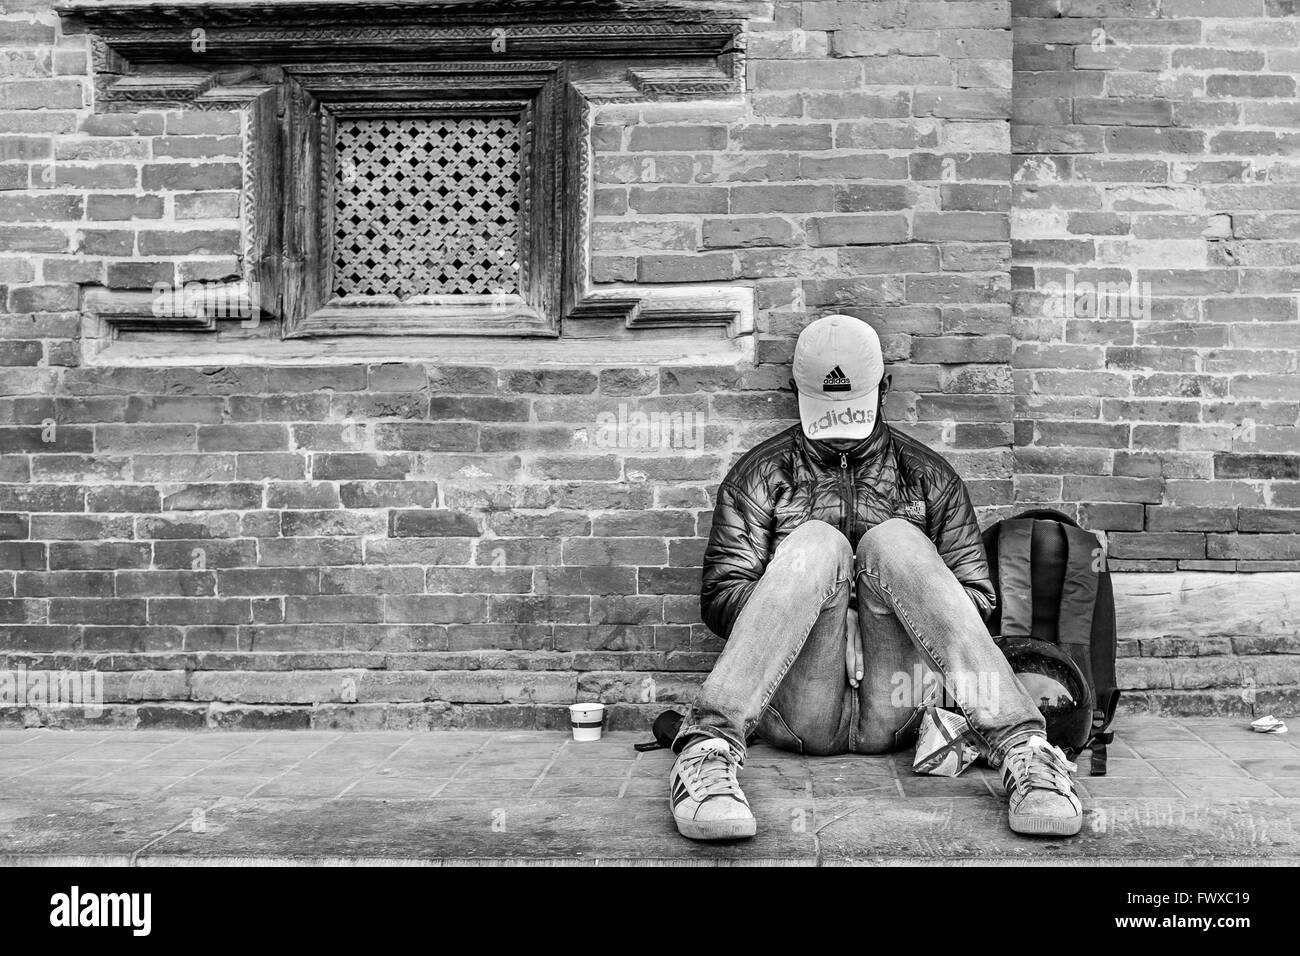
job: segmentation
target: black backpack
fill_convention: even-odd
[[[685,715],[677,711],[671,709],[660,713],[653,723],[652,728],[653,740],[635,744],[634,749],[640,752],[646,752],[658,749],[671,749]],[[758,735],[751,733],[746,740],[747,746],[753,743]]]
[[[655,720],[652,727],[653,740],[635,744],[634,749],[640,752],[646,752],[658,749],[670,749],[680,728],[684,715],[677,711],[671,709],[661,713]]]
[[[1031,637],[1055,644],[1077,664],[1093,690],[1095,703],[1091,731],[1083,749],[1091,750],[1090,775],[1098,776],[1106,774],[1107,745],[1114,738],[1110,728],[1120,696],[1115,675],[1117,636],[1113,591],[1100,540],[1063,513],[1046,509],[1028,511],[990,526],[982,535],[999,601],[987,622],[991,635],[1002,637]]]

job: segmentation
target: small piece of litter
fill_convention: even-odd
[[[978,751],[973,745],[974,733],[964,715],[928,704],[920,724],[913,767],[915,773],[954,777],[966,770],[978,755]]]
[[[1254,721],[1250,725],[1253,731],[1260,733],[1267,733],[1282,734],[1287,733],[1288,729],[1285,722],[1271,715],[1267,715]]]

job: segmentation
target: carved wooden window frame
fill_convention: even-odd
[[[379,71],[373,64],[287,67],[284,252],[285,274],[281,290],[284,337],[348,335],[476,335],[555,336],[559,335],[563,252],[563,171],[561,161],[563,64],[543,62],[391,64]],[[501,115],[518,114],[521,130],[520,293],[503,296],[447,296],[445,304],[348,304],[333,297],[331,250],[335,123],[344,117]]]
[[[555,156],[554,214],[544,218],[548,237],[533,247],[554,251],[545,282],[516,328],[501,329],[502,336],[624,340],[619,328],[723,329],[729,339],[754,332],[754,289],[738,285],[592,283],[590,272],[592,114],[601,104],[731,98],[743,91],[743,22],[727,0],[682,9],[662,0],[630,2],[599,10],[587,0],[557,0],[520,7],[514,0],[436,0],[406,5],[369,4],[360,0],[181,0],[164,6],[135,0],[54,0],[67,32],[90,31],[97,111],[134,111],[142,108],[240,110],[244,115],[243,257],[245,290],[258,290],[262,310],[275,317],[281,336],[310,342],[317,334],[381,336],[396,345],[404,335],[472,337],[486,332],[463,321],[452,327],[453,314],[398,318],[398,325],[327,329],[312,320],[319,311],[304,285],[304,262],[285,233],[301,190],[316,189],[320,179],[288,168],[292,155],[306,156],[305,122],[292,123],[295,87],[318,99],[324,78],[351,70],[379,72],[393,99],[446,94],[445,87],[411,77],[492,75],[496,63],[517,80],[530,68],[546,74],[544,107],[537,115]],[[114,343],[119,333],[214,332],[213,317],[155,313],[150,294],[83,286],[82,303],[98,351]],[[223,356],[258,348],[251,339],[228,339]],[[508,53],[494,56],[499,37],[508,35]],[[204,53],[195,57],[195,32],[203,33]]]

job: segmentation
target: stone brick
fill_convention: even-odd
[[[628,205],[634,212],[652,214],[677,213],[712,214],[728,212],[728,195],[725,189],[697,186],[662,186],[658,187],[632,187],[628,194]],[[762,208],[753,211],[763,212],[768,210]]]
[[[501,388],[509,392],[529,394],[587,394],[594,392],[599,379],[593,372],[582,370],[534,370],[530,371],[513,371],[502,374],[500,381]]]
[[[1219,453],[1214,455],[1214,473],[1216,478],[1240,478],[1300,480],[1300,454],[1292,455],[1239,454],[1227,453]]]
[[[771,90],[826,90],[849,89],[861,86],[863,81],[863,69],[861,63],[851,60],[837,62],[827,61],[818,63],[769,61],[755,61],[750,68],[752,72],[751,82],[755,88]]]
[[[158,261],[148,262],[121,261],[107,263],[106,278],[108,287],[114,289],[151,289],[158,283],[170,285],[175,282],[175,265],[171,262]]]
[[[1300,535],[1279,533],[1259,533],[1255,534],[1212,534],[1207,536],[1208,558],[1234,558],[1248,560],[1261,560],[1278,559],[1295,560],[1300,559]]]
[[[832,148],[832,128],[830,124],[803,123],[792,124],[765,123],[735,128],[732,138],[734,145],[744,151],[771,151],[820,150]]]
[[[141,186],[146,191],[169,190],[193,190],[238,189],[242,182],[242,171],[239,164],[227,162],[207,163],[165,163],[144,165],[141,170]]]
[[[1300,510],[1257,508],[1243,507],[1238,512],[1238,529],[1243,532],[1259,533],[1260,532],[1300,534]],[[1232,529],[1213,529],[1217,530],[1234,530]]]
[[[925,364],[940,363],[1004,362],[1010,358],[1011,344],[1009,337],[997,336],[954,336],[950,337],[920,337],[913,342],[912,357],[914,361]]]
[[[700,282],[725,281],[734,278],[736,270],[734,258],[730,254],[687,256],[665,255],[639,257],[637,265],[637,279],[642,282]]]
[[[148,568],[151,562],[151,548],[147,543],[127,542],[97,542],[92,543],[72,542],[56,542],[49,545],[49,566],[51,570],[74,570]]]
[[[1151,531],[1191,531],[1212,532],[1231,531],[1237,528],[1237,510],[1229,508],[1199,508],[1149,505],[1146,509],[1146,528]]]
[[[421,509],[417,510],[393,511],[390,515],[390,534],[394,537],[453,537],[476,536],[480,533],[479,523],[472,515],[450,511]]]
[[[1296,78],[1286,75],[1234,74],[1216,74],[1206,77],[1206,95],[1212,97],[1243,97],[1288,98],[1295,96],[1296,86]]]
[[[666,544],[660,538],[568,538],[563,545],[563,560],[565,565],[586,566],[625,565],[663,566],[667,560]]]
[[[759,246],[784,246],[794,244],[795,234],[793,225],[787,220],[774,217],[751,217],[753,218],[706,219],[703,224],[703,243],[706,248],[739,248]]]
[[[628,148],[633,151],[689,152],[725,149],[727,142],[727,126],[688,126],[654,125],[632,128]]]
[[[777,186],[757,185],[733,187],[729,192],[730,212],[737,214],[791,213],[829,211],[835,207],[835,193],[832,187],[824,185],[796,184]],[[721,209],[700,211],[728,211],[725,203]]]
[[[1080,504],[1078,508],[1078,518],[1083,527],[1093,530],[1122,531],[1139,531],[1143,529],[1144,516],[1142,504],[1095,503],[1089,502]]]
[[[198,255],[215,256],[236,254],[239,249],[240,236],[238,230],[209,229],[203,230],[169,231],[140,231],[138,239],[139,252],[144,255],[160,255],[169,256]]]
[[[488,596],[484,595],[390,595],[385,598],[385,621],[397,623],[486,623],[488,611]]]
[[[1150,558],[1170,558],[1187,559],[1204,558],[1206,554],[1206,538],[1205,534],[1172,532],[1149,532],[1137,534],[1114,532],[1108,535],[1109,556],[1119,559]]]
[[[74,79],[8,79],[0,88],[0,110],[71,109],[81,109],[84,105],[84,91],[82,82]]]

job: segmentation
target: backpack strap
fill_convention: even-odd
[[[1099,573],[1094,564],[1098,540],[1094,534],[1069,525],[1061,525],[1067,539],[1067,556],[1058,621],[1058,643],[1091,646],[1093,618],[1097,597]]]
[[[1060,643],[1089,647],[1089,654],[1079,657],[1080,663],[1088,665],[1086,671],[1095,696],[1092,728],[1085,749],[1090,751],[1089,772],[1090,776],[1105,776],[1108,768],[1107,746],[1114,738],[1108,728],[1113,718],[1119,698],[1118,690],[1111,689],[1105,693],[1097,685],[1097,675],[1092,665],[1096,655],[1090,646],[1098,637],[1094,632],[1094,621],[1102,576],[1095,560],[1099,543],[1095,535],[1074,527],[1064,526],[1068,547],[1067,566],[1058,629]]]
[[[998,580],[1001,602],[1001,636],[1031,636],[1033,617],[1033,592],[1031,570],[1031,548],[1034,519],[1005,519],[1001,524],[998,539]]]
[[[1092,670],[1097,698],[1096,704],[1101,718],[1100,731],[1105,731],[1113,718],[1120,695],[1116,678],[1117,634],[1116,620],[1112,581],[1108,572],[1104,570],[1098,576],[1098,600],[1093,620],[1092,651]]]
[[[1090,752],[1089,767],[1089,776],[1106,776],[1108,767],[1107,741],[1103,741],[1093,738],[1085,749]]]
[[[1045,509],[1029,509],[1018,514],[1011,520],[1030,519],[1042,519],[1055,521],[1061,524],[1078,528],[1078,523],[1069,516],[1059,510]]]
[[[1089,775],[1094,776],[1105,776],[1107,772],[1107,745],[1113,741],[1114,733],[1108,729],[1113,718],[1120,696],[1119,690],[1113,688],[1104,698],[1097,701],[1091,735],[1086,748],[1090,750],[1090,764]]]

